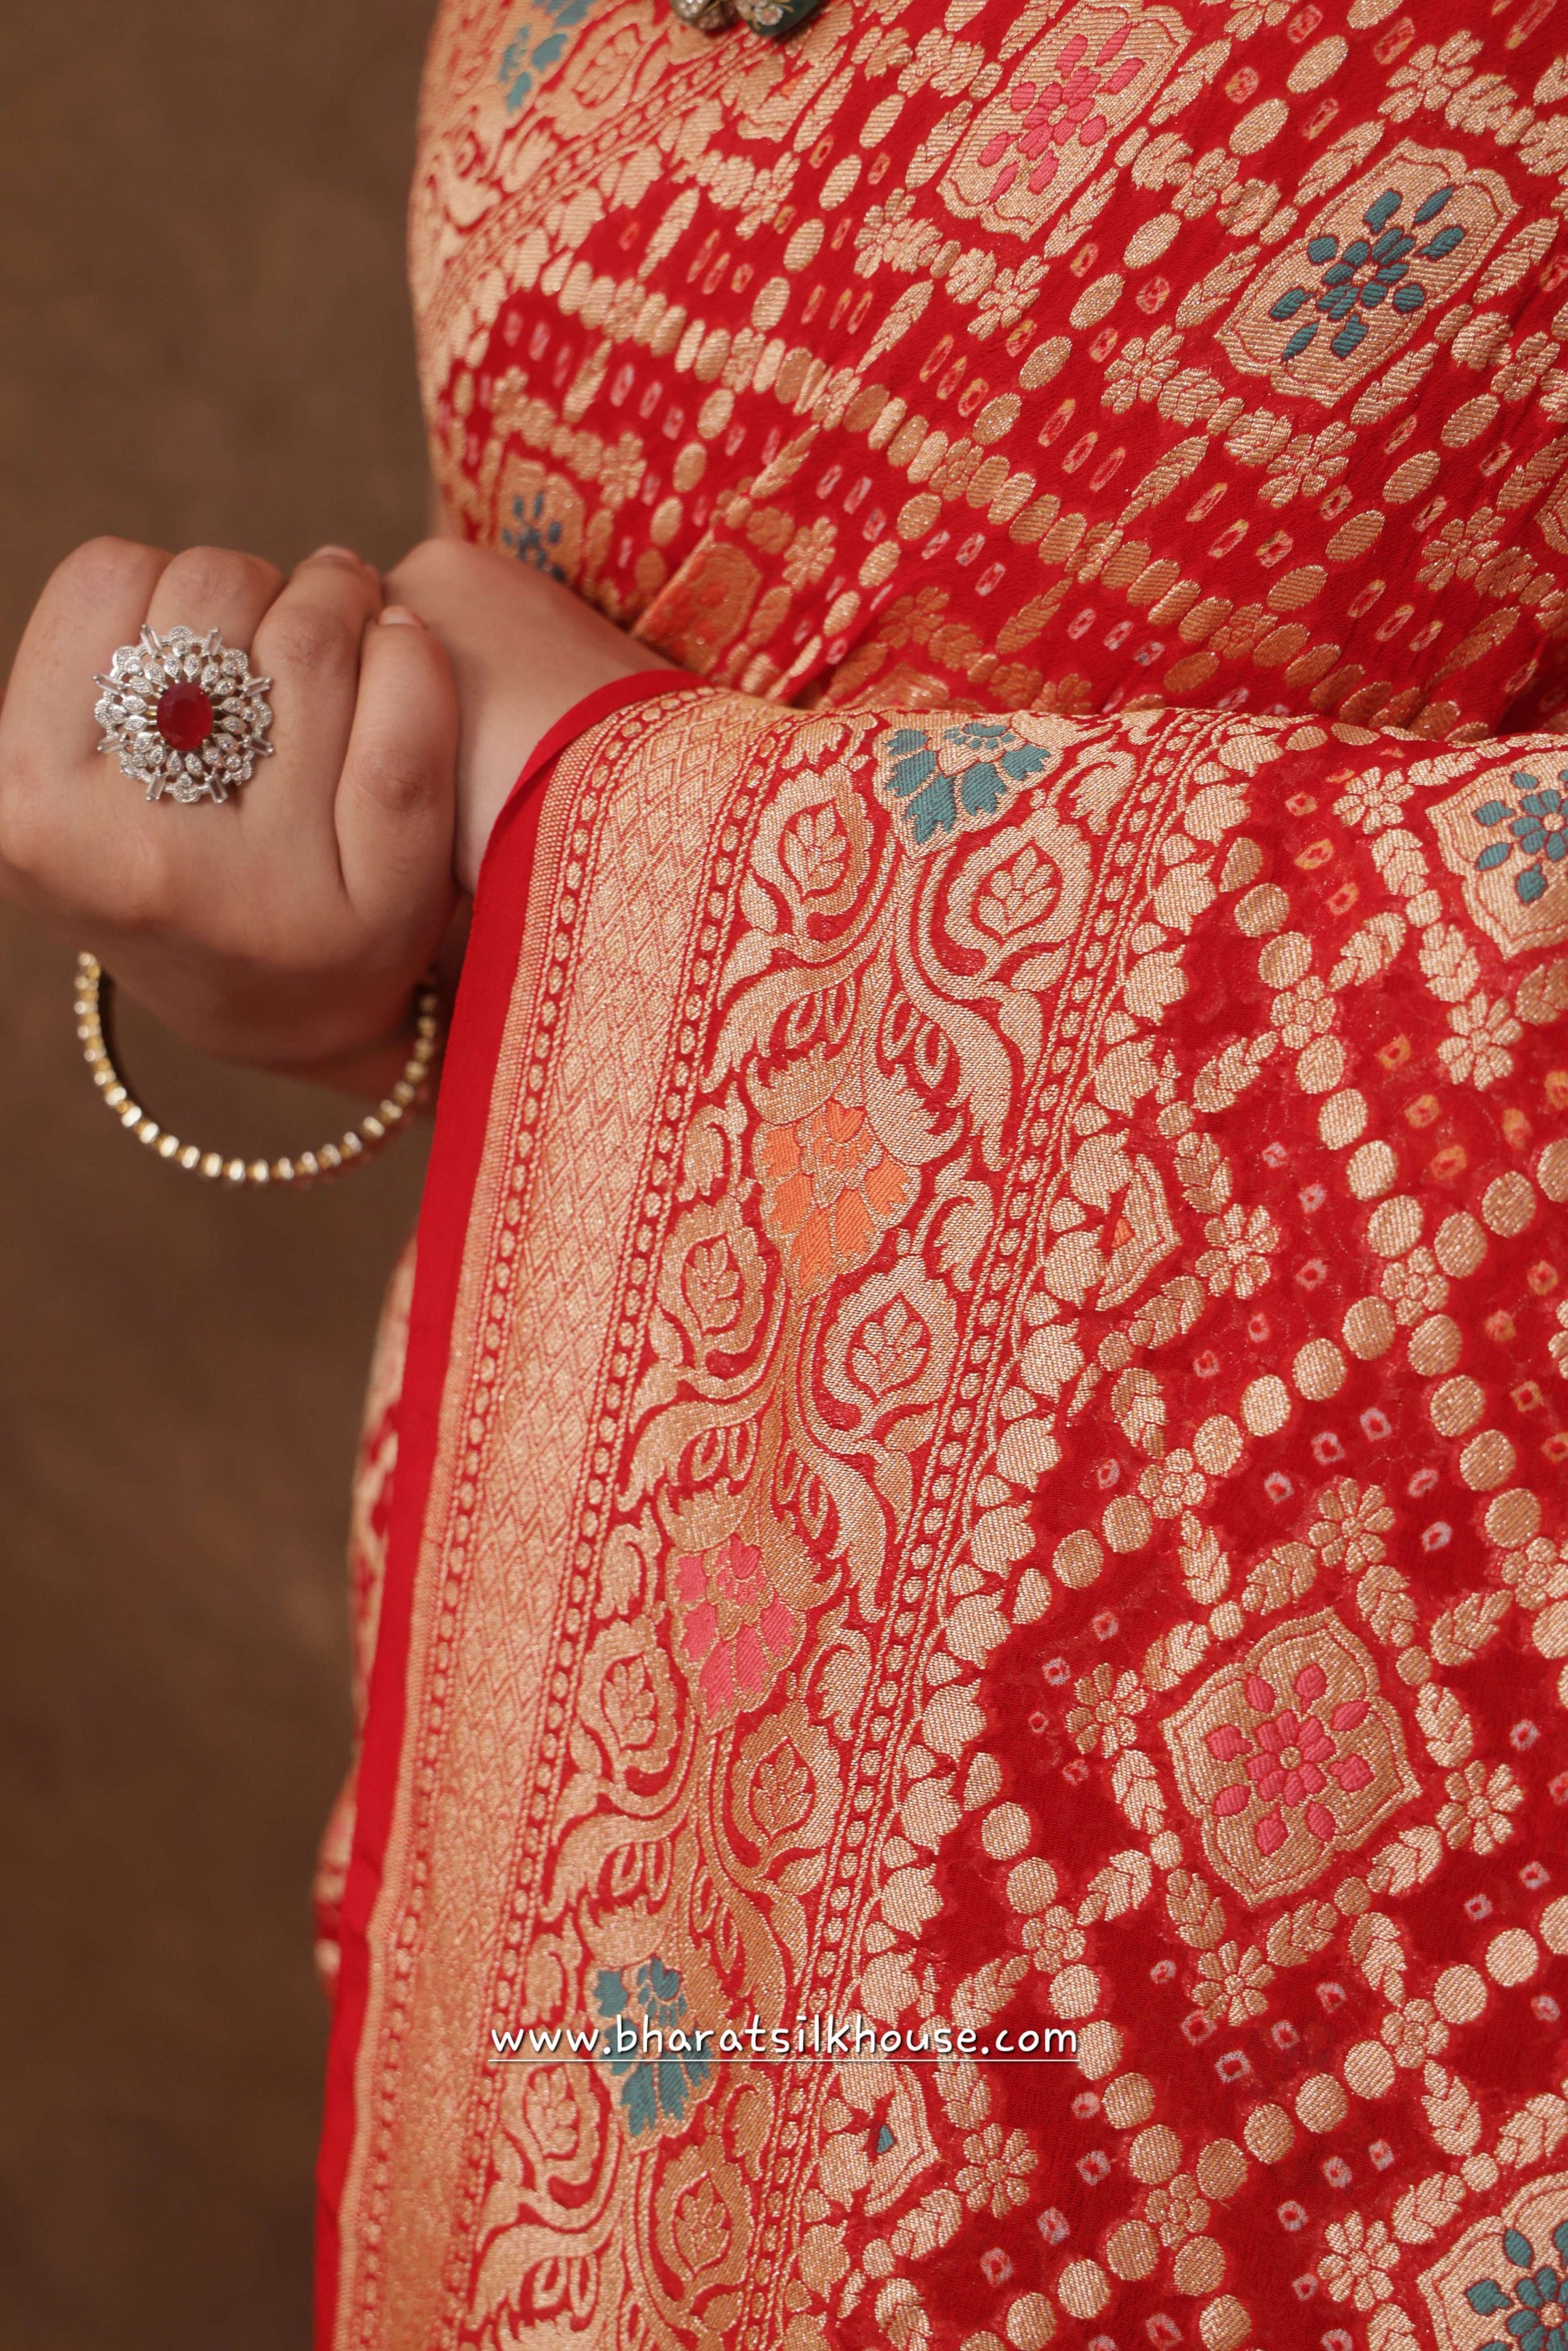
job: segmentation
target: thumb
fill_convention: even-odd
[[[444,923],[455,895],[452,873],[458,709],[450,663],[439,642],[407,608],[392,605],[364,632],[357,705],[333,812],[344,888],[356,912],[371,928],[404,933]]]

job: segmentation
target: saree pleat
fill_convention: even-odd
[[[1499,734],[1556,707],[1559,87],[1545,11],[1302,6],[831,7],[793,44],[706,43],[632,4],[445,12],[426,92],[413,270],[434,448],[453,513],[670,650],[696,681],[585,723],[491,841],[444,1077],[399,1394],[371,1452],[395,1463],[344,1896],[323,2178],[320,2341],[341,2346],[1132,2351],[1563,2351],[1568,2343],[1567,1839],[1568,769],[1552,731]],[[526,2037],[647,2027],[667,2043],[618,2057]],[[918,2044],[821,2050],[821,2019]]]

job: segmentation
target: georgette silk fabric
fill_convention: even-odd
[[[691,682],[595,718],[501,821],[482,878],[413,1272],[399,1279],[376,1378],[357,1523],[365,1708],[357,1790],[339,1819],[323,1938],[340,1953],[323,2170],[320,2340],[345,2351],[1564,2351],[1568,2344],[1568,747],[1550,730],[1568,546],[1568,113],[1552,0],[885,0],[831,5],[791,43],[687,34],[647,0],[454,2],[434,36],[413,225],[424,387],[444,493],[471,535],[548,567],[693,672]],[[975,2053],[760,2063],[689,2035],[851,2013],[886,2032],[968,2031]],[[624,2022],[689,2036],[654,2058],[497,2062],[493,2033]],[[998,2041],[1071,2032],[1070,2059],[1005,2063]]]

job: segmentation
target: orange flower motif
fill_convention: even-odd
[[[870,1257],[882,1233],[897,1220],[915,1196],[915,1176],[884,1149],[864,1108],[834,1098],[791,1124],[764,1129],[757,1158],[764,1192],[763,1217],[768,1233],[785,1259],[793,1287],[806,1297],[821,1292],[835,1277],[857,1268]]]

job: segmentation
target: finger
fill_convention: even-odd
[[[147,615],[148,627],[166,644],[172,631],[185,628],[201,644],[215,631],[225,647],[250,656],[258,622],[282,585],[279,570],[262,558],[229,549],[200,545],[175,554],[163,570],[153,591]],[[175,863],[188,895],[198,903],[208,887],[207,862],[217,844],[213,825],[204,820],[200,826],[183,825]],[[214,737],[213,705],[203,692],[193,711],[180,715],[195,719],[194,736],[180,741],[176,747],[188,753],[205,749],[208,737]],[[221,836],[224,851],[232,856],[233,818],[225,820]],[[165,725],[176,723],[173,713],[166,723],[161,701],[157,728],[169,741]],[[167,832],[167,812],[161,820]]]
[[[393,605],[364,636],[359,699],[335,810],[340,856],[348,898],[369,925],[404,941],[426,929],[433,945],[453,903],[452,864],[458,710],[450,664],[441,644],[409,611]]]
[[[361,639],[381,604],[380,576],[346,549],[323,549],[299,564],[256,630],[251,666],[272,680],[269,698],[275,717],[271,735],[275,754],[246,794],[246,823],[256,837],[308,827],[333,853],[333,800],[352,727],[358,690]]]
[[[94,677],[108,671],[117,648],[135,641],[160,576],[169,559],[162,550],[104,537],[79,547],[58,566],[39,597],[17,653],[6,698],[7,734],[11,743],[46,743],[56,764],[91,757],[103,732],[93,716],[99,692]]]
[[[161,637],[181,624],[200,638],[216,627],[226,646],[249,653],[260,621],[282,586],[282,574],[263,558],[212,547],[194,547],[173,556],[163,570],[153,591],[145,618]]]
[[[55,570],[34,611],[15,663],[0,725],[0,881],[10,893],[60,919],[114,908],[131,921],[157,899],[160,878],[139,837],[141,792],[120,773],[117,760],[97,757],[103,731],[94,714],[101,692],[95,679],[109,671],[116,649],[136,641],[148,603],[168,558],[162,551],[105,537],[78,548]]]

